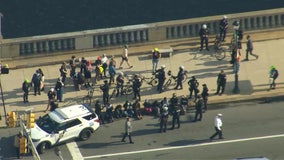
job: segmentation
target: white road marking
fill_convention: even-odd
[[[220,144],[234,143],[239,142],[249,141],[265,139],[275,138],[284,137],[284,134],[279,134],[281,135],[274,135],[258,137],[246,138],[242,139],[230,140],[225,141],[207,142],[199,144],[193,144],[182,146],[170,147],[158,148],[145,150],[135,151],[125,152],[109,154],[100,155],[92,156],[82,157],[85,159],[98,158],[114,156],[123,155],[135,154],[140,153],[151,152],[160,151],[176,149],[185,148],[190,148],[202,146],[206,146]]]
[[[67,143],[66,145],[72,157],[72,159],[76,160],[80,160],[84,159],[78,147],[76,142],[69,142],[71,143]]]

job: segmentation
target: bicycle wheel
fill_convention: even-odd
[[[164,90],[167,90],[171,84],[171,81],[173,80],[169,79],[164,85]]]
[[[127,95],[129,95],[133,93],[132,85],[129,81],[126,85],[125,87],[124,85],[124,93]]]
[[[153,86],[157,86],[158,84],[158,78],[155,78],[151,80],[151,85]]]
[[[226,56],[226,51],[222,48],[218,48],[220,49],[215,50],[215,56],[217,60],[223,60]]]

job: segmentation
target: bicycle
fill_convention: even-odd
[[[219,61],[224,59],[226,56],[226,52],[231,52],[232,50],[233,47],[234,49],[234,43],[232,43],[236,40],[234,40],[234,36],[231,40],[231,42],[228,48],[227,49],[223,47],[223,44],[219,36],[217,34],[214,41],[214,56],[215,56],[218,61],[219,59]]]
[[[153,86],[157,86],[158,85],[158,81],[157,74],[155,74],[150,77],[146,77],[140,74],[138,75],[142,78],[140,79],[145,82],[149,85]]]
[[[122,93],[124,95],[131,95],[133,92],[132,83],[132,79],[128,76],[126,74],[126,76],[128,80],[124,86],[123,84],[123,88]],[[116,96],[117,92],[117,87],[115,87],[112,92],[109,98],[110,99],[114,97],[115,94]]]
[[[82,103],[85,104],[89,104],[89,106],[91,106],[94,93],[94,89],[95,90],[92,86],[92,88],[88,90],[87,94],[84,98],[83,96]]]
[[[170,75],[170,77],[166,82],[163,87],[165,91],[166,90],[167,90],[172,83],[172,81],[174,81],[174,85],[178,84],[177,83],[177,76],[173,76],[171,72],[171,71],[170,69],[167,73],[169,77]],[[188,72],[189,71],[184,71],[184,80],[183,78],[182,83],[186,82],[187,78],[188,80],[188,74],[187,76]]]

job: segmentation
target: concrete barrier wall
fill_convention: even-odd
[[[120,46],[124,44],[131,44],[136,45],[149,42],[154,42],[179,39],[182,38],[186,38],[197,37],[200,28],[203,24],[207,24],[211,35],[215,35],[219,33],[219,22],[223,15],[216,15],[218,16],[213,16],[180,20],[161,22],[146,24],[134,25],[103,29],[91,30],[67,33],[47,35],[9,39],[1,39],[0,58],[10,58],[29,55],[54,54],[58,54],[62,52],[70,52],[94,49],[94,50]],[[229,22],[229,34],[232,33],[232,22],[236,20],[240,22],[241,29],[247,32],[255,30],[259,30],[284,27],[284,8],[278,8],[280,9],[275,9],[241,13],[227,15]]]

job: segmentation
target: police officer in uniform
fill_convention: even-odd
[[[195,76],[192,76],[190,80],[188,82],[190,94],[189,97],[190,100],[192,97],[192,93],[194,92],[195,99],[197,97],[198,91],[199,82],[196,80]]]
[[[163,105],[161,110],[160,119],[160,128],[159,132],[162,133],[162,132],[166,132],[167,128],[168,115],[169,113],[168,114],[168,109],[167,105]]]
[[[177,77],[177,84],[175,88],[173,89],[179,89],[180,86],[180,89],[183,89],[182,82],[184,78],[184,73],[185,75],[184,70],[184,66],[180,66],[179,69],[179,71]]]
[[[218,74],[217,83],[217,90],[215,94],[218,95],[216,94],[222,95],[224,92],[226,84],[226,75],[224,71],[225,70],[220,70],[222,71]],[[221,89],[221,93],[220,91]]]
[[[170,100],[170,113],[173,114],[176,106],[178,105],[178,99],[176,93],[173,93],[172,98]]]
[[[116,79],[116,88],[117,90],[116,97],[120,95],[119,94],[123,95],[124,94],[123,91],[124,77],[124,76],[123,72],[120,72]]]
[[[101,112],[102,108],[102,106],[100,102],[100,101],[97,100],[95,104],[95,112],[98,116],[99,120],[101,124],[104,124],[104,120]]]
[[[176,128],[180,128],[180,110],[181,112],[180,107],[177,103],[177,105],[174,105],[173,108],[173,112],[171,113],[173,113],[172,117],[173,115],[172,124],[172,128],[170,129],[175,129],[175,122],[177,122],[178,127]]]
[[[142,86],[142,82],[138,75],[135,75],[133,80],[133,84],[134,98],[132,99],[137,99],[137,96],[139,101],[141,100],[140,90],[141,84]]]
[[[206,51],[207,49],[209,52],[208,44],[208,40],[209,32],[207,28],[207,25],[205,24],[203,24],[202,27],[199,32],[200,40],[200,51],[204,50],[203,49],[204,41],[205,43],[206,47]]]
[[[103,92],[103,102],[105,106],[109,101],[109,85],[107,80],[104,80],[104,85],[102,86],[100,86],[100,88]]]
[[[206,112],[207,108],[208,96],[209,96],[208,92],[209,90],[206,84],[201,85],[203,86],[203,89],[201,94],[204,104],[204,109]]]
[[[225,14],[219,24],[220,32],[220,39],[221,41],[225,41],[227,31],[228,25],[227,17]]]
[[[166,78],[165,74],[165,70],[163,69],[165,69],[165,65],[163,65],[160,67],[162,68],[157,71],[158,75],[158,84],[157,89],[160,94],[163,90],[163,86]]]
[[[202,111],[203,103],[200,95],[198,95],[196,100],[195,103],[195,109],[196,109],[194,122],[198,121],[196,120],[201,121],[202,119]],[[198,118],[199,115],[199,120]]]

